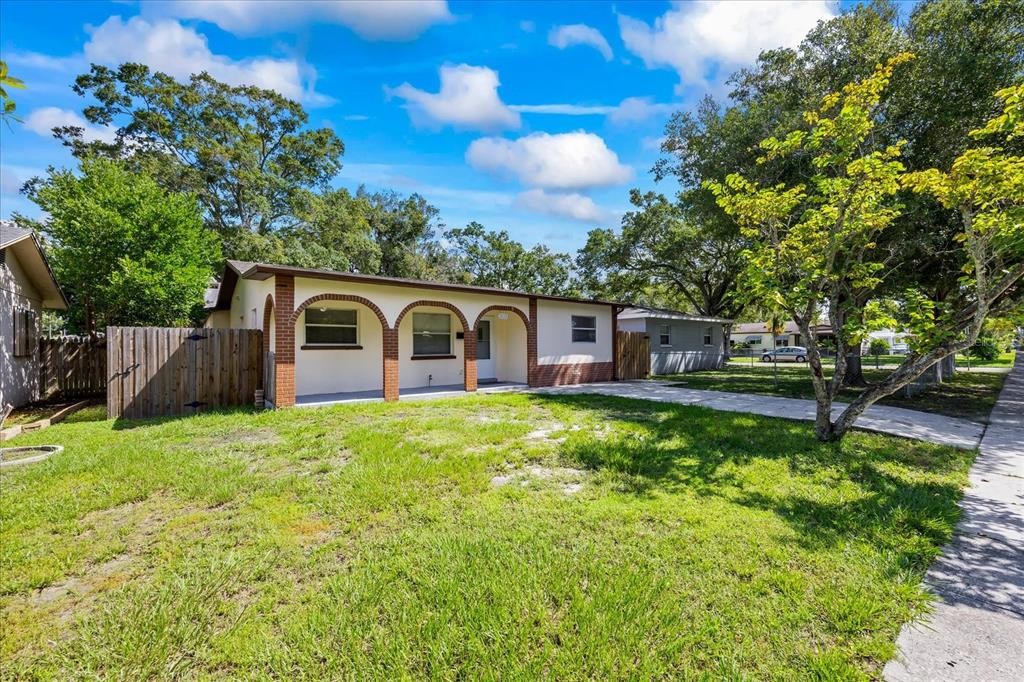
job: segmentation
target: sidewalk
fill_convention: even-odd
[[[900,656],[885,667],[883,675],[890,682],[926,680],[1024,680],[1024,354],[1018,353],[1015,366],[1005,383],[980,446],[980,454],[971,470],[970,486],[960,504],[963,514],[954,539],[927,574],[926,582],[938,598],[933,615],[925,622],[905,626],[897,641]]]
[[[723,411],[749,413],[767,416],[811,421],[815,419],[816,403],[812,400],[693,389],[672,386],[664,381],[635,381],[631,382],[614,382],[533,389],[537,393],[560,394],[595,394],[695,405]],[[863,414],[856,424],[858,428],[966,449],[978,448],[985,425],[963,419],[894,407],[874,405]],[[843,405],[833,407],[834,418],[842,411]]]

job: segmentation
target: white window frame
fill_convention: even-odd
[[[706,347],[714,347],[714,339],[713,326],[707,326],[704,328],[703,339],[704,343],[702,344]]]
[[[352,343],[340,343],[336,342],[322,343],[309,342],[307,333],[304,345],[312,347],[358,347],[360,344],[359,313],[358,309],[350,308],[330,308],[330,310],[350,311],[355,313],[355,324],[341,324],[311,323],[308,320],[309,309],[305,310],[304,322],[305,328],[314,327],[351,328],[355,329],[355,341]]]
[[[671,324],[659,324],[658,327],[659,345],[663,347],[671,347],[672,343],[671,336],[671,332],[672,328]]]
[[[433,357],[440,358],[447,358],[454,355],[453,343],[452,339],[453,335],[451,319],[452,315],[447,313],[431,312],[412,312],[412,319],[413,352],[411,357],[418,358],[429,358]],[[416,346],[415,342],[417,334],[421,336],[427,333],[438,336],[445,335],[439,332],[429,332],[421,331],[417,332],[416,327],[417,316],[434,315],[443,316],[448,319],[448,353],[435,353],[425,354],[416,352]]]
[[[570,315],[570,339],[572,343],[597,343],[597,316],[593,315]],[[593,331],[593,340],[576,340],[574,337],[576,331]],[[578,318],[593,320],[593,327],[578,326],[573,323]]]

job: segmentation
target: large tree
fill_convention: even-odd
[[[490,231],[477,222],[472,222],[464,228],[456,228],[446,232],[445,236],[458,266],[464,274],[464,281],[482,286],[554,295],[568,295],[575,293],[571,258],[566,254],[553,252],[544,245],[537,245],[529,249],[511,238],[507,231]]]
[[[694,112],[676,113],[666,128],[665,155],[654,168],[658,177],[676,177],[690,201],[701,207],[701,226],[728,219],[704,190],[694,189],[707,180],[720,181],[740,168],[750,181],[799,183],[814,174],[813,155],[798,151],[772,164],[755,164],[760,139],[782,135],[800,124],[803,112],[816,107],[822,96],[871,74],[875,65],[900,52],[911,51],[920,57],[904,67],[901,76],[884,94],[885,114],[871,135],[879,145],[905,140],[901,161],[909,170],[948,166],[969,144],[968,131],[979,126],[999,108],[993,93],[1020,79],[1024,62],[1024,3],[1020,0],[931,0],[917,4],[907,21],[901,19],[896,3],[880,0],[858,5],[810,31],[797,48],[763,51],[755,65],[730,77],[732,105],[722,111],[709,98]],[[958,215],[923,197],[902,196],[903,210],[875,248],[890,275],[884,280],[892,293],[911,283],[929,289],[929,296],[938,300],[955,293],[948,286],[961,266],[954,238],[958,231]],[[850,383],[865,384],[859,368],[859,339],[845,350],[852,365],[845,379]],[[865,308],[870,291],[858,288],[845,293],[852,301],[840,300],[840,311]]]
[[[760,143],[759,167],[787,163],[792,156],[807,155],[814,173],[803,182],[758,183],[737,173],[706,185],[751,242],[745,281],[757,298],[777,304],[797,322],[806,340],[817,405],[816,433],[821,441],[841,438],[870,404],[912,382],[941,359],[972,346],[989,314],[1019,302],[1020,282],[1024,274],[1024,158],[1000,146],[970,148],[954,160],[950,169],[907,172],[902,161],[904,142],[888,144],[873,135],[886,118],[881,98],[896,68],[913,57],[905,53],[876,68],[875,74],[824,97],[820,106],[804,115],[804,125],[781,138],[769,137]],[[864,391],[833,421],[831,408],[847,370],[846,358],[840,353],[831,378],[825,378],[818,341],[810,334],[810,326],[824,305],[841,346],[863,337],[869,309],[852,292],[867,291],[869,300],[889,294],[891,277],[905,285],[899,296],[900,322],[913,333],[913,348],[904,363],[884,380]],[[939,301],[928,290],[894,274],[877,246],[895,226],[903,208],[896,197],[905,188],[934,197],[942,207],[957,213],[961,220],[954,241],[962,272],[944,287],[952,292]],[[971,136],[975,138],[1001,137],[1011,142],[1024,134],[1024,85],[998,92],[1004,111]]]
[[[30,183],[28,195],[47,214],[42,223],[32,223],[16,215],[17,220],[42,232],[55,273],[69,298],[71,327],[91,334],[108,325],[141,325],[178,326],[196,323],[202,316],[205,290],[221,253],[216,235],[203,226],[201,209],[194,195],[167,191],[148,175],[125,167],[120,161],[88,157],[82,161],[78,173],[50,168],[47,177]]]
[[[93,64],[89,73],[78,76],[72,90],[92,100],[82,111],[87,121],[95,125],[117,127],[113,143],[86,139],[81,128],[71,126],[54,129],[55,135],[71,148],[77,157],[98,154],[126,160],[132,167],[151,173],[165,188],[193,193],[204,207],[208,225],[218,230],[230,246],[232,233],[242,231],[261,234],[297,225],[296,209],[309,199],[309,193],[323,190],[340,169],[344,146],[334,132],[328,128],[308,129],[308,116],[301,105],[273,91],[251,86],[229,86],[204,73],[193,75],[186,84],[142,64],[126,63],[115,69]]]
[[[686,199],[673,203],[660,194],[633,190],[630,198],[636,210],[625,213],[619,231],[601,229],[590,231],[586,245],[578,252],[577,263],[586,289],[594,294],[656,306],[683,307],[703,315],[734,318],[742,311],[742,301],[735,295],[742,266],[741,253],[745,242],[734,225],[723,221],[702,222],[684,206]]]

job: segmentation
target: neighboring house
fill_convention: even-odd
[[[633,307],[624,309],[619,315],[618,330],[645,332],[650,339],[651,363],[651,373],[656,375],[673,374],[722,367],[725,361],[724,339],[726,326],[733,324],[729,319],[690,315],[671,310]]]
[[[396,400],[400,393],[447,389],[477,390],[478,384],[501,383],[537,386],[612,380],[615,376],[616,304],[479,287],[236,261],[229,261],[209,313],[208,327],[262,329],[274,367],[266,384],[277,407],[368,397]]]
[[[890,349],[890,353],[897,354],[905,354],[909,352],[908,340],[912,336],[909,332],[898,331],[890,329],[882,329],[868,333],[868,337],[862,342],[862,354],[867,355],[872,341],[876,339],[881,339],[887,342]]]
[[[39,399],[39,339],[43,309],[67,310],[67,302],[55,279],[40,245],[30,230],[24,230],[9,222],[0,221],[0,407],[9,403],[16,407]]]
[[[787,321],[782,324],[781,332],[775,335],[774,341],[768,322],[742,323],[733,325],[730,341],[732,345],[744,344],[754,352],[760,352],[780,347],[797,346],[806,346],[805,339],[796,323],[792,321]],[[811,332],[820,342],[834,337],[831,326],[827,324],[811,325]]]

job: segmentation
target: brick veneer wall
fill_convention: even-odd
[[[398,332],[397,328],[384,327],[383,332],[383,395],[385,401],[397,401],[399,397],[399,351]]]
[[[530,386],[555,386],[559,385],[609,381],[613,380],[614,362],[593,362],[591,363],[545,364],[537,365]]]
[[[292,317],[294,306],[294,277],[289,275],[276,275],[274,296],[275,312],[279,321],[275,326],[275,404],[279,407],[292,407],[295,403],[295,327]]]

